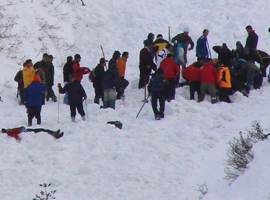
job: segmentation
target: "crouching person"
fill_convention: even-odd
[[[109,67],[109,68],[104,74],[103,78],[102,79],[102,84],[104,91],[104,95],[103,108],[107,108],[109,107],[115,109],[116,91],[116,87],[117,89],[119,79],[119,75],[116,64],[114,64]]]
[[[229,93],[231,89],[231,77],[230,73],[229,68],[225,66],[221,63],[217,65],[218,75],[218,83],[219,97],[219,101],[228,102],[226,103],[231,103],[231,101],[229,97]]]
[[[42,93],[45,93],[47,90],[46,86],[40,83],[40,79],[39,77],[35,75],[31,84],[30,83],[26,89],[25,87],[24,95],[24,99],[26,106],[27,104],[28,122],[28,126],[32,126],[32,119],[35,117],[37,120],[37,124],[41,124],[41,117],[40,112],[41,114],[42,100]]]
[[[78,112],[81,116],[83,121],[85,121],[85,113],[83,107],[83,100],[86,100],[87,98],[85,91],[83,87],[79,81],[76,81],[74,75],[72,74],[73,75],[69,75],[69,83],[67,83],[63,89],[60,83],[58,83],[59,93],[63,94],[67,92],[68,96],[68,101],[70,106],[71,118],[72,122],[75,122],[76,110],[76,108]]]
[[[151,95],[151,101],[152,107],[155,117],[156,120],[161,120],[159,119],[164,118],[165,104],[165,98],[166,100],[165,93],[166,88],[169,84],[169,83],[166,78],[164,78],[163,74],[164,72],[162,68],[159,68],[156,72],[152,77],[148,86],[149,95],[150,93]],[[160,107],[158,111],[157,105],[157,101],[159,101],[159,105]]]

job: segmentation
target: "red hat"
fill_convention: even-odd
[[[40,82],[40,77],[36,75],[33,77],[33,81],[37,81]]]

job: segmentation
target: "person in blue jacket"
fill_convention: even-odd
[[[24,93],[24,100],[27,107],[28,119],[28,126],[32,126],[32,119],[35,117],[37,120],[37,124],[41,124],[41,117],[40,112],[41,114],[42,100],[42,93],[44,93],[47,91],[47,87],[41,83],[40,82],[40,78],[36,75],[35,75],[32,82],[31,83],[25,90]]]
[[[209,33],[210,32],[206,29],[203,30],[203,35],[197,40],[196,53],[196,55],[198,59],[198,61],[201,60],[205,60],[209,57],[208,52],[209,54],[209,51],[207,47],[207,37]]]

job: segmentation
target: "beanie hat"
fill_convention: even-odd
[[[40,77],[36,75],[33,77],[33,81],[37,81],[40,82]]]
[[[242,45],[240,41],[237,41],[236,43],[236,47],[238,45]]]
[[[185,27],[183,31],[184,32],[189,32],[189,27]]]

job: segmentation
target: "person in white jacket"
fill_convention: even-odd
[[[161,67],[160,66],[161,61],[162,61],[166,58],[169,53],[171,53],[171,45],[169,44],[167,44],[165,48],[160,51],[159,52],[157,56],[157,68]]]

